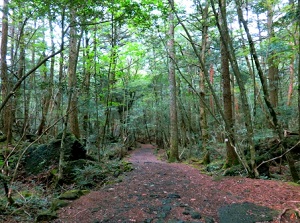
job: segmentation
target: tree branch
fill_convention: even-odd
[[[271,159],[264,161],[257,166],[256,169],[257,169],[262,165],[271,161],[281,158],[295,148],[300,144],[300,141],[298,141],[294,146],[287,150],[281,155],[277,157],[275,157]]]
[[[20,86],[25,79],[33,73],[48,60],[53,57],[60,53],[64,50],[63,46],[60,50],[46,57],[42,60],[33,68],[30,71],[20,78],[14,86],[10,93],[6,96],[1,104],[0,109],[0,114],[1,112],[9,100],[15,93],[15,92]]]

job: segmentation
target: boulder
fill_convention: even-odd
[[[59,134],[54,140],[47,144],[38,145],[34,145],[29,148],[25,156],[24,162],[24,166],[27,174],[38,174],[50,170],[53,166],[57,166],[59,161],[61,142],[61,138],[62,134]],[[86,152],[84,147],[74,135],[69,133],[66,135],[64,147],[65,153],[65,162],[73,161],[81,159],[86,159]]]

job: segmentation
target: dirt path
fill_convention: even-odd
[[[243,223],[257,222],[255,212],[259,215],[260,221],[278,222],[276,218],[272,221],[268,215],[269,208],[279,211],[275,215],[277,216],[284,210],[300,204],[300,192],[299,187],[276,181],[268,181],[235,177],[225,178],[218,180],[212,180],[212,178],[199,172],[198,170],[184,164],[170,164],[157,160],[153,153],[153,145],[147,144],[132,153],[129,159],[133,164],[135,169],[131,172],[126,174],[121,183],[105,186],[101,190],[92,192],[75,201],[69,206],[64,208],[59,211],[59,219],[54,222],[59,223],[89,223],[106,222],[115,223],[120,222],[124,223],[135,222],[164,222],[175,223],[200,222],[211,223],[215,222],[228,223]],[[299,218],[291,219],[282,222],[300,222]],[[263,205],[266,209],[258,209]]]

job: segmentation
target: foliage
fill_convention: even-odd
[[[13,206],[7,206],[5,199],[1,199],[5,196],[4,195],[1,189],[0,209],[1,211],[1,218],[5,219],[9,216],[13,218],[15,221],[26,222],[33,222],[37,214],[41,211],[46,210],[50,207],[51,201],[50,196],[45,196],[45,192],[42,188],[37,186],[31,187],[25,186],[20,184],[14,189],[18,192],[14,195],[15,205]]]
[[[97,1],[93,0],[81,1],[60,0],[46,1],[36,0],[30,1],[18,0],[9,2],[9,12],[8,21],[10,29],[7,48],[8,82],[1,76],[2,90],[9,89],[25,74],[36,67],[39,62],[53,51],[57,51],[64,45],[62,52],[46,61],[29,75],[13,93],[11,113],[13,120],[8,120],[1,113],[1,129],[5,123],[10,123],[13,140],[9,145],[18,148],[9,158],[6,149],[0,149],[0,168],[4,170],[4,160],[8,157],[8,166],[13,167],[24,147],[20,148],[18,140],[23,141],[31,134],[36,138],[40,129],[45,130],[44,145],[40,142],[29,149],[24,159],[26,171],[35,174],[45,171],[55,176],[61,142],[59,137],[52,141],[65,127],[67,110],[70,91],[76,96],[80,131],[84,138],[76,140],[74,136],[67,135],[67,140],[71,140],[78,149],[64,158],[73,160],[69,167],[75,174],[79,187],[93,186],[104,181],[110,175],[118,175],[124,171],[124,165],[117,161],[127,152],[129,141],[156,142],[162,149],[170,146],[169,82],[167,73],[171,58],[168,53],[168,16],[170,12],[168,1],[156,0]],[[203,94],[208,125],[207,130],[209,137],[207,147],[213,160],[212,169],[215,161],[224,160],[226,154],[224,141],[228,134],[225,130],[225,121],[222,117],[223,109],[223,99],[220,43],[222,37],[215,24],[219,21],[218,14],[214,14],[212,4],[208,5],[208,19],[201,18],[207,2],[201,0],[184,2],[189,8],[177,4],[173,14],[177,15],[174,37],[175,41],[176,57],[174,63],[176,69],[178,125],[182,158],[201,158],[202,137],[200,124],[200,95]],[[270,68],[268,61],[272,60],[278,69],[278,76],[276,80],[278,91],[278,104],[275,108],[281,130],[298,131],[298,110],[296,89],[299,81],[295,75],[299,60],[297,53],[298,47],[297,5],[285,2],[253,0],[245,2],[242,7],[253,41],[262,68],[268,92],[270,87],[268,72]],[[233,46],[232,53],[236,58],[242,81],[246,87],[245,99],[230,66],[234,115],[234,132],[237,149],[243,153],[249,153],[246,127],[250,124],[254,126],[254,132],[251,139],[257,144],[263,143],[271,138],[277,138],[268,109],[263,100],[262,87],[243,27],[239,25],[237,14],[237,5],[231,0],[226,6],[230,41]],[[77,46],[78,50],[76,73],[77,83],[71,90],[68,86],[69,56],[73,54],[67,46],[70,40],[70,27],[75,27],[78,40]],[[245,123],[241,106],[242,99],[247,101],[251,110],[251,123]],[[206,71],[208,76],[204,83],[205,91],[201,92],[199,71]],[[99,162],[82,161],[78,154],[85,155],[85,145],[91,157]],[[200,64],[198,56],[201,52],[201,44],[206,41],[207,46],[203,56],[204,64]],[[70,24],[70,12],[76,10],[76,24]],[[268,27],[267,15],[272,10],[272,27]],[[72,143],[66,143],[66,150],[73,149]],[[207,36],[203,36],[204,27],[208,29]],[[286,106],[288,96],[292,97],[290,104]],[[191,40],[185,31],[183,24],[191,35]],[[288,88],[294,91],[287,96]],[[93,143],[88,141],[93,135]],[[46,129],[55,123],[54,128]],[[216,108],[219,102],[222,108]],[[24,47],[24,55],[20,54]]]

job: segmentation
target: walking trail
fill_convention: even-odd
[[[154,154],[154,145],[146,144],[133,151],[128,159],[133,164],[134,168],[133,172],[126,173],[121,182],[105,186],[82,197],[59,211],[59,218],[53,222],[58,223],[92,223],[107,222],[111,223],[148,222],[186,223],[190,222],[221,223],[282,222],[300,222],[299,217],[289,209],[299,209],[300,199],[300,193],[299,186],[294,186],[283,182],[268,180],[251,179],[240,177],[226,177],[215,180],[210,176],[203,174],[198,170],[185,164],[177,163],[168,163],[158,160]]]

